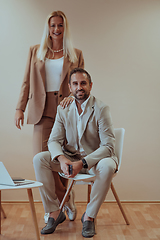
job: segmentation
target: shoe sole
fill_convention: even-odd
[[[82,233],[82,236],[85,238],[91,238],[96,234],[88,236],[87,236]]]

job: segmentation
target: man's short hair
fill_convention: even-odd
[[[70,73],[69,80],[69,84],[71,84],[71,76],[76,73],[78,72],[81,73],[85,73],[87,76],[88,81],[89,79],[89,83],[90,85],[92,81],[91,78],[90,74],[85,70],[81,68],[77,68],[73,69]]]

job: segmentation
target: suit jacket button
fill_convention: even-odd
[[[59,97],[62,97],[62,94],[60,94]]]

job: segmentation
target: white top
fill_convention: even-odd
[[[45,64],[46,81],[46,92],[57,91],[59,91],[60,87],[60,82],[62,70],[63,67],[64,57],[57,59],[46,59]]]
[[[89,100],[90,96],[81,104],[82,113],[79,116],[78,110],[76,105],[76,101],[75,103],[76,115],[77,128],[78,138],[78,147],[79,151],[82,156],[86,156],[86,154],[80,142],[80,139],[82,135],[82,129],[84,129],[83,122],[84,122],[83,120],[86,106]]]

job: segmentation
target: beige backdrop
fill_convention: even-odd
[[[60,10],[64,11],[68,18],[70,25],[74,46],[82,50],[85,58],[85,67],[91,74],[94,83],[92,93],[110,106],[114,124],[114,127],[122,127],[126,129],[122,165],[119,173],[114,181],[121,200],[132,201],[153,201],[160,200],[160,191],[159,187],[160,179],[160,130],[159,126],[160,120],[160,47],[160,0],[81,0],[81,1],[69,0],[0,0],[0,79],[1,83],[0,92],[0,107],[1,111],[0,122],[0,161],[3,161],[11,176],[20,176],[29,179],[35,179],[32,163],[32,134],[33,126],[25,124],[21,131],[14,126],[14,120],[15,108],[18,98],[25,68],[29,47],[40,42],[46,16],[52,11],[56,10]],[[27,196],[25,191],[4,191],[2,194],[2,200],[10,201],[15,200],[26,200]],[[86,197],[85,187],[76,186],[76,201],[85,201]],[[36,200],[40,200],[39,192],[34,189],[34,196]],[[112,195],[108,194],[107,200],[113,200]]]

